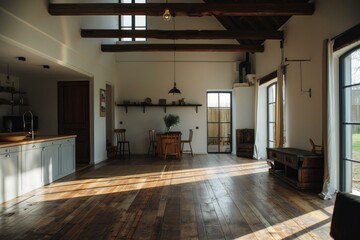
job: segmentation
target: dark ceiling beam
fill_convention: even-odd
[[[246,46],[231,44],[175,44],[177,45],[171,44],[108,44],[102,44],[100,49],[104,52],[145,52],[164,51],[162,52],[171,51],[185,51],[190,52],[194,51],[199,52],[264,52],[264,46]]]
[[[219,16],[281,16],[304,15],[312,15],[314,12],[314,3],[292,2],[290,3],[205,3],[157,3],[135,4],[102,3],[89,4],[48,4],[48,10],[49,14],[54,15],[137,15],[158,16],[162,16],[165,8],[170,9],[171,13],[177,16],[208,16],[212,15]]]
[[[239,31],[213,30],[177,30],[173,31],[167,30],[121,30],[99,29],[81,29],[81,36],[85,38],[144,38],[167,39],[250,39],[254,40],[273,39],[283,39],[283,32],[281,31]]]

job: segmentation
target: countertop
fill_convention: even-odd
[[[11,142],[0,142],[0,147],[9,147],[27,144],[43,142],[54,140],[58,140],[70,138],[75,138],[78,136],[76,135],[40,135],[36,136],[36,134],[34,140],[30,139],[32,138],[25,138],[25,139],[21,141]]]

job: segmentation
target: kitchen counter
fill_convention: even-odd
[[[76,135],[37,135],[36,134],[34,139],[31,139],[31,137],[25,139],[21,141],[11,142],[0,142],[0,147],[9,147],[27,144],[35,143],[39,143],[48,141],[53,140],[60,140],[70,138],[75,138],[78,136]]]

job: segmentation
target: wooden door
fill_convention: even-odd
[[[89,106],[89,81],[79,81],[73,82],[58,82],[58,135],[68,134],[66,135],[73,134],[77,135],[76,140],[76,164],[88,164],[90,161],[90,139]]]

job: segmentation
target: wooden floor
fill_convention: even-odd
[[[46,186],[16,199],[0,205],[0,239],[167,239],[324,239],[330,239],[329,230],[334,200],[328,201],[321,200],[315,193],[297,191],[268,174],[268,167],[264,161],[248,160],[225,154],[208,155],[184,155],[182,160],[162,160],[140,156],[134,156],[130,159],[119,159],[84,170],[71,177]]]

